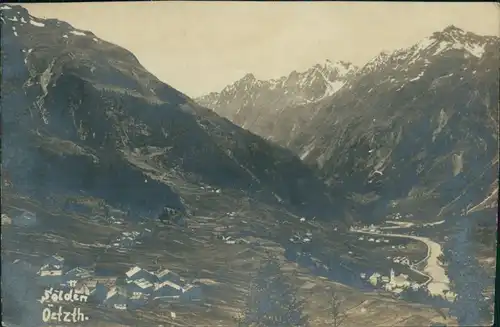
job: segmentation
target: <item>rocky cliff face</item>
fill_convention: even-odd
[[[175,189],[182,181],[240,192],[274,203],[280,203],[298,208],[319,207],[328,203],[323,183],[314,176],[314,172],[289,151],[271,144],[222,118],[210,110],[200,106],[183,94],[160,81],[143,68],[133,54],[124,49],[100,39],[90,32],[78,30],[61,21],[38,19],[19,6],[3,6],[1,11],[2,29],[2,67],[3,171],[8,173],[14,185],[19,189],[42,197],[49,192],[82,192],[99,197],[117,205],[161,212],[164,205],[180,210],[185,210],[185,205]],[[316,190],[318,195],[310,197]]]

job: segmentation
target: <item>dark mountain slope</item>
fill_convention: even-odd
[[[145,176],[145,165],[168,174],[179,176],[190,182],[237,190],[269,202],[282,202],[304,213],[319,214],[330,207],[325,187],[301,161],[287,150],[277,147],[221,118],[211,111],[196,104],[184,95],[161,82],[144,69],[133,55],[126,50],[101,40],[88,31],[79,31],[60,21],[33,18],[23,7],[11,6],[2,10],[2,66],[3,168],[11,177],[15,186],[35,194],[43,195],[54,190],[61,192],[82,192],[102,197],[121,206],[154,209],[166,205],[183,210],[182,199],[178,196],[174,185],[167,185]]]
[[[290,144],[306,161],[321,168],[329,183],[341,194],[346,192],[363,205],[366,219],[381,218],[389,210],[419,210],[424,218],[460,212],[480,202],[491,193],[491,183],[497,179],[498,169],[498,38],[477,36],[452,26],[410,48],[382,54],[363,67],[352,81],[348,83],[317,111],[316,115]]]

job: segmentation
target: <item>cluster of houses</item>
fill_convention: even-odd
[[[76,285],[76,291],[86,295],[94,302],[103,306],[120,310],[139,308],[151,302],[162,303],[176,301],[196,301],[201,299],[201,290],[199,286],[188,283],[177,274],[166,268],[156,272],[151,272],[136,266],[128,270],[122,278],[123,282],[117,283],[118,278],[103,277],[96,277],[92,270],[79,267],[65,269],[64,258],[54,255],[47,259],[38,272],[37,276],[42,285],[51,287]]]
[[[389,257],[387,258],[392,260],[394,263],[398,263],[402,265],[409,266],[412,264],[409,258],[408,258],[404,256],[398,256],[393,258]]]
[[[357,227],[351,226],[349,229],[349,231],[353,232],[360,231],[367,231],[373,233],[381,233],[381,231],[375,225],[371,224],[372,225],[366,226]]]
[[[116,240],[111,243],[111,246],[118,248],[128,248],[133,246],[137,244],[141,244],[143,243],[139,240],[143,237],[150,235],[153,231],[150,229],[146,228],[141,232],[136,231],[126,232],[122,232],[122,233]]]
[[[298,233],[297,233],[290,238],[289,240],[291,243],[298,244],[303,244],[310,243],[312,240],[312,233],[309,231],[302,235]]]
[[[214,193],[221,193],[221,189],[213,188],[211,186],[207,185],[203,186],[201,186],[200,189],[208,191]]]
[[[106,306],[121,310],[138,308],[143,306],[152,301],[162,302],[183,301],[196,301],[201,299],[201,290],[198,286],[187,283],[177,274],[168,269],[164,269],[154,273],[136,266],[126,272],[124,281],[121,285],[116,285],[110,288],[102,299],[102,304]]]
[[[37,272],[38,277],[38,281],[43,285],[50,286],[63,285],[67,285],[70,281],[75,280],[79,280],[88,278],[93,276],[93,272],[87,269],[79,267],[71,268],[70,269],[66,268],[64,263],[65,259],[60,256],[54,255],[45,260],[45,262]]]
[[[404,217],[399,213],[395,213],[388,215],[386,218],[390,219],[399,220]],[[406,219],[411,218],[413,218],[413,214],[409,213],[404,216]]]
[[[382,238],[378,238],[370,237],[360,236],[358,239],[358,240],[363,241],[365,240],[369,242],[382,243],[388,243],[391,241],[388,239]]]
[[[408,275],[400,274],[396,277],[394,270],[391,268],[389,276],[384,276],[377,272],[373,273],[372,275],[368,276],[364,273],[359,274],[361,278],[367,280],[371,285],[375,286],[379,286],[384,289],[393,293],[398,294],[409,288],[416,291],[422,286],[415,282],[410,282],[408,279]]]

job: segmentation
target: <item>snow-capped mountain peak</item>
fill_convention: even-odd
[[[394,63],[398,67],[403,64],[408,66],[420,61],[428,62],[440,54],[453,50],[457,50],[462,51],[463,55],[467,57],[471,56],[480,59],[486,51],[486,48],[496,42],[497,38],[493,36],[480,36],[470,32],[467,32],[453,25],[450,25],[441,31],[435,32],[430,36],[424,38],[417,43],[409,47],[395,50],[391,52],[387,51],[383,51],[372,59],[359,71],[360,75],[375,71],[383,67],[384,69],[388,67],[390,63]]]
[[[322,63],[317,64],[307,70],[302,72],[294,71],[287,76],[283,76],[279,78],[267,80],[259,80],[253,74],[249,73],[239,80],[227,86],[219,93],[213,92],[202,97],[198,98],[198,102],[203,105],[212,108],[226,106],[235,101],[245,103],[245,99],[249,102],[254,101],[258,94],[267,96],[267,101],[273,102],[279,99],[282,103],[282,107],[292,104],[310,103],[322,99],[335,93],[358,68],[351,63],[343,61],[335,61],[327,60]]]

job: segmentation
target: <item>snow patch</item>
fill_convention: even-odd
[[[37,27],[43,27],[46,25],[44,24],[43,23],[32,20],[30,20],[30,24]]]
[[[70,33],[74,35],[82,36],[86,36],[86,34],[82,32],[76,31],[71,31]]]
[[[0,8],[0,9],[5,10],[9,10],[13,9],[9,6],[5,5],[1,7]]]
[[[484,46],[476,45],[478,44],[474,44],[472,45],[466,45],[465,48],[469,53],[478,58],[481,58],[483,55],[485,51]]]
[[[442,52],[449,46],[448,42],[440,42],[437,49],[436,50],[433,55],[434,56]]]
[[[12,17],[14,18],[7,18],[11,21],[17,22],[18,20],[16,16]]]
[[[23,18],[25,17],[21,17],[21,19],[20,19],[22,23],[27,23],[25,19]]]
[[[425,49],[427,48],[435,42],[435,40],[429,37],[425,38],[416,45],[416,51],[420,51]]]
[[[65,38],[68,38],[68,35],[65,34],[61,37]]]
[[[420,74],[415,77],[409,80],[410,82],[412,81],[416,81],[420,79],[424,74],[424,72],[421,72]]]
[[[312,150],[314,150],[314,144],[312,143],[310,144],[308,145],[310,146],[307,146],[304,152],[300,155],[300,159],[303,160],[309,155]]]

